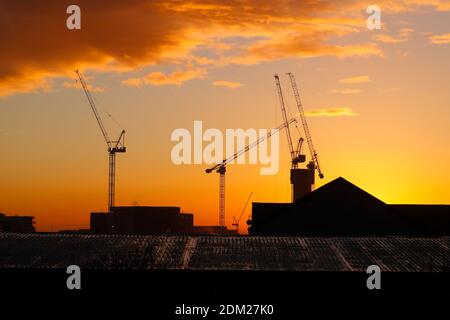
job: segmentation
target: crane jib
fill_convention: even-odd
[[[79,70],[74,70],[79,79],[85,94],[99,126],[105,141],[108,147],[109,161],[109,170],[108,193],[108,209],[110,213],[115,204],[115,165],[116,167],[115,154],[118,153],[126,153],[125,141],[124,140],[125,130],[122,130],[120,134],[118,139],[114,141],[110,140],[108,134],[100,116],[94,102],[88,87],[86,83]]]
[[[271,130],[265,135],[261,137],[255,141],[249,144],[244,148],[240,150],[233,155],[226,159],[222,162],[215,165],[205,170],[206,173],[211,173],[212,171],[216,171],[222,167],[225,166],[230,162],[234,160],[248,151],[254,147],[255,147],[272,136],[275,133],[295,122],[296,122],[296,119],[292,118],[291,119],[272,130]]]

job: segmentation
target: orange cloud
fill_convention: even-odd
[[[48,92],[53,91],[53,85],[51,80],[46,78],[45,76],[39,77],[29,76],[25,75],[19,78],[10,77],[4,78],[0,80],[0,97],[5,97],[14,94],[25,93]]]
[[[206,69],[191,69],[193,70],[177,71],[168,74],[158,71],[152,72],[141,78],[132,78],[122,81],[122,85],[129,86],[140,87],[144,85],[152,85],[156,86],[167,85],[180,85],[185,82],[194,79],[203,78],[206,72]]]
[[[344,107],[334,107],[330,108],[311,110],[304,113],[308,116],[317,117],[329,117],[348,116],[356,116],[357,114],[353,112],[350,108]]]
[[[450,42],[450,33],[447,34],[439,35],[430,36],[429,39],[429,41],[434,44],[449,44]]]
[[[179,12],[205,11],[220,11],[225,10],[227,11],[232,9],[231,7],[227,5],[208,3],[201,3],[189,2],[183,3],[177,2],[179,3],[167,3],[163,5],[168,9]]]
[[[63,83],[63,87],[65,88],[74,89],[78,89],[78,90],[82,89],[82,88],[81,84],[77,81],[67,82],[67,81]],[[88,84],[87,85],[89,91],[99,93],[106,91],[108,89],[107,87],[103,87],[97,86],[93,87],[92,85]]]
[[[391,36],[386,34],[380,34],[375,36],[374,39],[381,42],[391,44],[396,44],[408,41],[409,37],[409,36],[414,30],[410,28],[402,28],[400,31],[398,36],[396,37]]]
[[[345,94],[357,94],[362,92],[362,90],[358,89],[354,89],[346,88],[344,89],[333,89],[328,92],[334,93]]]
[[[395,1],[391,0],[377,0],[376,4],[380,6],[384,12],[392,13],[405,12],[410,12],[417,11],[429,8],[432,8],[438,11],[450,11],[450,2],[447,0],[399,0]]]
[[[450,2],[447,0],[408,0],[410,1],[410,5],[425,6],[430,6],[435,8],[436,10],[441,11],[450,11]],[[405,6],[409,5],[406,1]]]
[[[370,80],[369,76],[354,76],[356,77],[343,78],[338,81],[341,83],[352,84],[365,83],[370,82]]]
[[[274,4],[272,0],[203,0],[186,2],[175,0],[132,0],[128,1],[110,0],[107,5],[99,5],[97,1],[77,0],[82,12],[81,30],[68,30],[65,25],[66,13],[66,3],[59,1],[3,1],[0,13],[0,94],[4,96],[16,93],[35,91],[45,91],[51,78],[72,76],[73,69],[124,72],[152,65],[166,64],[182,70],[199,69],[201,65],[213,68],[234,64],[252,64],[280,59],[331,56],[342,58],[357,56],[382,56],[382,50],[374,43],[338,42],[340,38],[366,30],[365,17],[361,17],[361,8],[365,8],[366,3],[360,0],[335,3],[331,1],[284,1]],[[172,74],[153,73],[144,79],[126,79],[122,84],[135,86],[173,84],[179,84],[190,79],[202,77],[207,71],[200,73],[177,71]],[[412,0],[412,4],[401,1],[380,0],[380,6],[393,12],[414,10],[418,8],[433,7],[439,10],[447,9],[445,1]]]
[[[260,40],[247,47],[244,53],[232,60],[233,63],[244,64],[253,64],[265,61],[269,61],[290,58],[304,58],[326,56],[333,56],[342,58],[356,56],[383,56],[382,51],[376,46],[372,44],[348,45],[334,45],[326,44],[325,41],[333,33],[319,31],[309,30],[309,34],[305,33],[291,33],[284,36],[278,35],[275,37],[265,40]]]
[[[218,81],[214,81],[213,84],[215,86],[221,86],[233,89],[236,88],[241,87],[244,85],[238,82],[234,82],[223,80],[216,80]]]

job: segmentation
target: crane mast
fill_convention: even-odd
[[[297,106],[301,120],[305,133],[307,142],[311,155],[311,160],[310,164],[313,168],[317,169],[318,174],[321,179],[325,177],[324,176],[321,170],[318,158],[317,152],[314,148],[312,140],[310,131],[306,120],[306,116],[304,112],[299,93],[295,78],[293,74],[289,72],[288,75],[290,79]]]
[[[75,70],[89,103],[99,126],[105,141],[108,147],[109,161],[108,201],[108,210],[110,213],[112,208],[115,204],[115,183],[116,153],[125,153],[126,149],[124,139],[125,132],[126,131],[122,130],[117,140],[110,140],[109,136],[96,107],[94,101],[87,85],[82,75],[79,70]]]
[[[291,123],[296,122],[296,119],[290,119],[284,123],[273,130],[271,130],[265,135],[261,137],[252,143],[249,144],[245,147],[226,159],[210,168],[206,169],[205,172],[208,173],[215,171],[219,174],[220,178],[219,179],[219,226],[225,227],[225,181],[226,165],[240,156],[244,154],[257,145],[265,140],[269,138],[275,133],[276,133],[285,127],[288,127]]]
[[[221,166],[217,171],[219,174],[219,226],[225,227],[224,226],[226,225],[225,218],[225,177],[226,169],[225,165]]]

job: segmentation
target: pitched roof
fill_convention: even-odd
[[[253,220],[252,233],[261,234],[306,235],[417,235],[422,234],[422,230],[406,219],[401,217],[398,213],[383,202],[345,179],[340,177],[319,188],[291,204],[287,210],[275,210],[271,205],[255,207],[252,214]]]
[[[294,202],[295,203],[304,202],[308,201],[317,197],[326,197],[330,200],[333,200],[329,197],[335,197],[345,195],[347,194],[361,198],[364,198],[365,201],[371,201],[378,204],[385,204],[384,202],[370,194],[364,190],[353,184],[341,176],[330,182],[322,186],[317,189]]]

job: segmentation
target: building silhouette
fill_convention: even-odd
[[[167,234],[191,234],[193,230],[193,214],[187,213],[181,213],[179,207],[136,206],[119,206],[113,207],[109,213],[99,212],[95,212],[91,213],[90,229],[92,233],[101,234],[132,234],[139,235],[164,233]]]
[[[90,233],[97,234],[117,234],[140,235],[165,234],[192,235],[236,235],[237,231],[228,229],[224,226],[194,226],[194,215],[191,213],[181,213],[180,207],[160,206],[121,206],[112,208],[111,212],[95,212],[91,213],[90,222]],[[71,233],[77,233],[76,230]]]
[[[340,177],[291,203],[253,203],[252,210],[252,218],[249,222],[249,234],[254,235],[284,235],[307,236],[437,236],[450,235],[450,205],[389,205],[380,200],[341,177]]]
[[[7,216],[0,212],[0,232],[8,232],[27,233],[31,233],[35,232],[35,226],[34,228],[35,221],[33,216]]]

